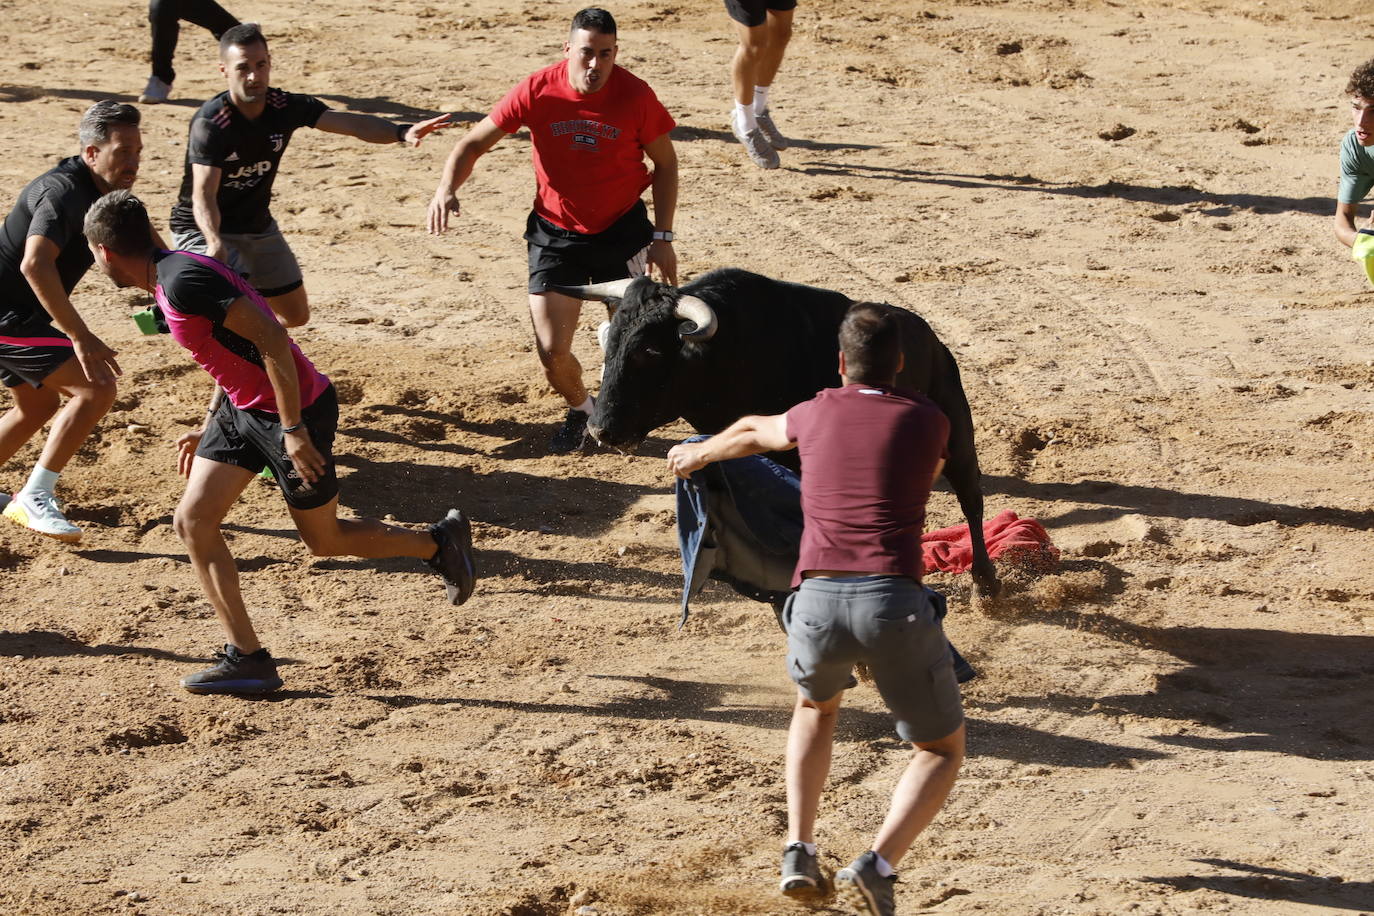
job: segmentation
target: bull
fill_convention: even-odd
[[[557,289],[568,296],[605,302],[612,313],[608,328],[603,328],[605,370],[587,430],[601,444],[623,449],[636,447],[651,431],[681,417],[700,433],[717,433],[742,416],[780,414],[826,387],[838,387],[838,328],[852,300],[838,292],[773,279],[739,269],[714,270],[678,289],[645,277]],[[974,558],[972,570],[976,594],[992,598],[1000,586],[983,538],[984,503],[971,414],[954,357],[920,316],[889,305],[900,318],[905,361],[896,385],[923,393],[941,408],[950,421],[949,456],[943,471],[969,524]],[[795,452],[774,457],[796,469]]]

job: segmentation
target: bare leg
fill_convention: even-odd
[[[768,38],[767,24],[752,27],[734,22],[739,42],[732,61],[732,80],[736,102],[743,105],[753,104],[754,85],[765,85],[757,80],[766,54]]]
[[[38,463],[53,472],[60,472],[84,443],[92,430],[113,404],[117,391],[115,382],[100,384],[89,382],[74,355],[46,377],[43,384],[68,397],[67,402],[57,414]]]
[[[833,735],[843,697],[843,692],[824,702],[811,701],[799,691],[789,731],[786,758],[786,785],[788,801],[788,842],[814,843],[814,825],[819,802],[831,764]]]
[[[895,790],[889,811],[877,835],[873,849],[895,867],[919,834],[933,819],[943,805],[954,783],[964,758],[965,742],[965,727],[962,723],[953,733],[936,741],[914,744],[915,751]]]
[[[4,464],[55,415],[62,403],[58,391],[50,386],[35,388],[25,383],[9,389],[14,398],[15,405],[0,418],[0,465]]]
[[[766,45],[757,65],[754,85],[766,87],[770,87],[782,63],[789,42],[792,36],[792,26],[794,10],[777,11],[769,10],[764,27],[767,33]]]
[[[388,525],[373,518],[351,519],[337,518],[337,497],[323,506],[308,510],[291,508],[290,512],[306,546],[314,556],[351,556],[367,558],[413,557],[424,560],[432,558],[438,550],[436,542],[428,532]]]
[[[286,328],[303,326],[309,321],[310,313],[306,290],[303,285],[287,293],[267,299],[268,304]]]
[[[249,470],[196,456],[191,468],[186,490],[174,514],[174,529],[187,549],[193,566],[229,642],[244,654],[251,654],[261,647],[242,599],[236,565],[221,532],[221,524],[229,509],[255,475]]]
[[[572,345],[580,314],[581,300],[551,292],[529,295],[529,306],[539,357],[549,384],[572,408],[584,404],[588,393],[582,381],[582,367],[572,352]]]

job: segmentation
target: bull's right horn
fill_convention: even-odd
[[[620,300],[624,297],[630,285],[636,278],[631,277],[624,279],[581,286],[549,286],[550,291],[584,300],[603,301],[610,299]]]
[[[696,343],[705,342],[713,337],[717,329],[717,319],[714,310],[700,298],[688,295],[680,296],[673,315],[687,322],[692,322],[692,327],[683,324],[679,330],[679,335],[684,341]]]

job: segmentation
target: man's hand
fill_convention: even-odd
[[[184,478],[189,478],[193,462],[199,443],[205,432],[205,428],[185,433],[176,440],[176,445],[178,452],[178,473]]]
[[[307,482],[313,484],[323,475],[326,465],[324,458],[311,441],[308,428],[302,424],[300,428],[283,436],[285,450],[298,474]]]
[[[452,113],[446,113],[411,125],[404,136],[403,141],[407,146],[418,147],[423,139],[431,133],[454,125]]]
[[[112,384],[122,372],[115,358],[117,353],[92,334],[73,339],[75,355],[78,360],[87,379],[94,384],[103,385]]]
[[[657,239],[651,242],[647,257],[650,268],[657,267],[664,282],[672,287],[677,285],[677,255],[671,242]]]
[[[440,193],[436,191],[434,198],[430,202],[428,210],[428,230],[430,234],[440,235],[447,229],[450,212],[456,216],[461,214],[459,201],[455,192]]]
[[[682,443],[672,447],[667,454],[667,459],[668,468],[679,478],[688,479],[692,473],[709,463],[704,454],[704,443]]]

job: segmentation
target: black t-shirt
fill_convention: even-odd
[[[192,201],[193,181],[192,164],[211,166],[223,170],[216,199],[221,216],[220,231],[233,234],[264,232],[271,222],[270,205],[271,191],[280,161],[295,129],[314,126],[328,106],[311,96],[269,88],[263,113],[255,120],[249,120],[230,103],[228,93],[224,91],[201,106],[192,119],[179,198],[172,211],[170,225],[175,232],[196,232]]]
[[[55,263],[64,289],[69,295],[92,264],[93,258],[83,233],[84,217],[91,204],[101,196],[88,167],[78,156],[62,159],[53,169],[35,179],[25,187],[0,229],[0,328],[18,327],[39,316],[47,322],[46,312],[20,269],[28,236],[38,235],[49,239],[61,249]]]

